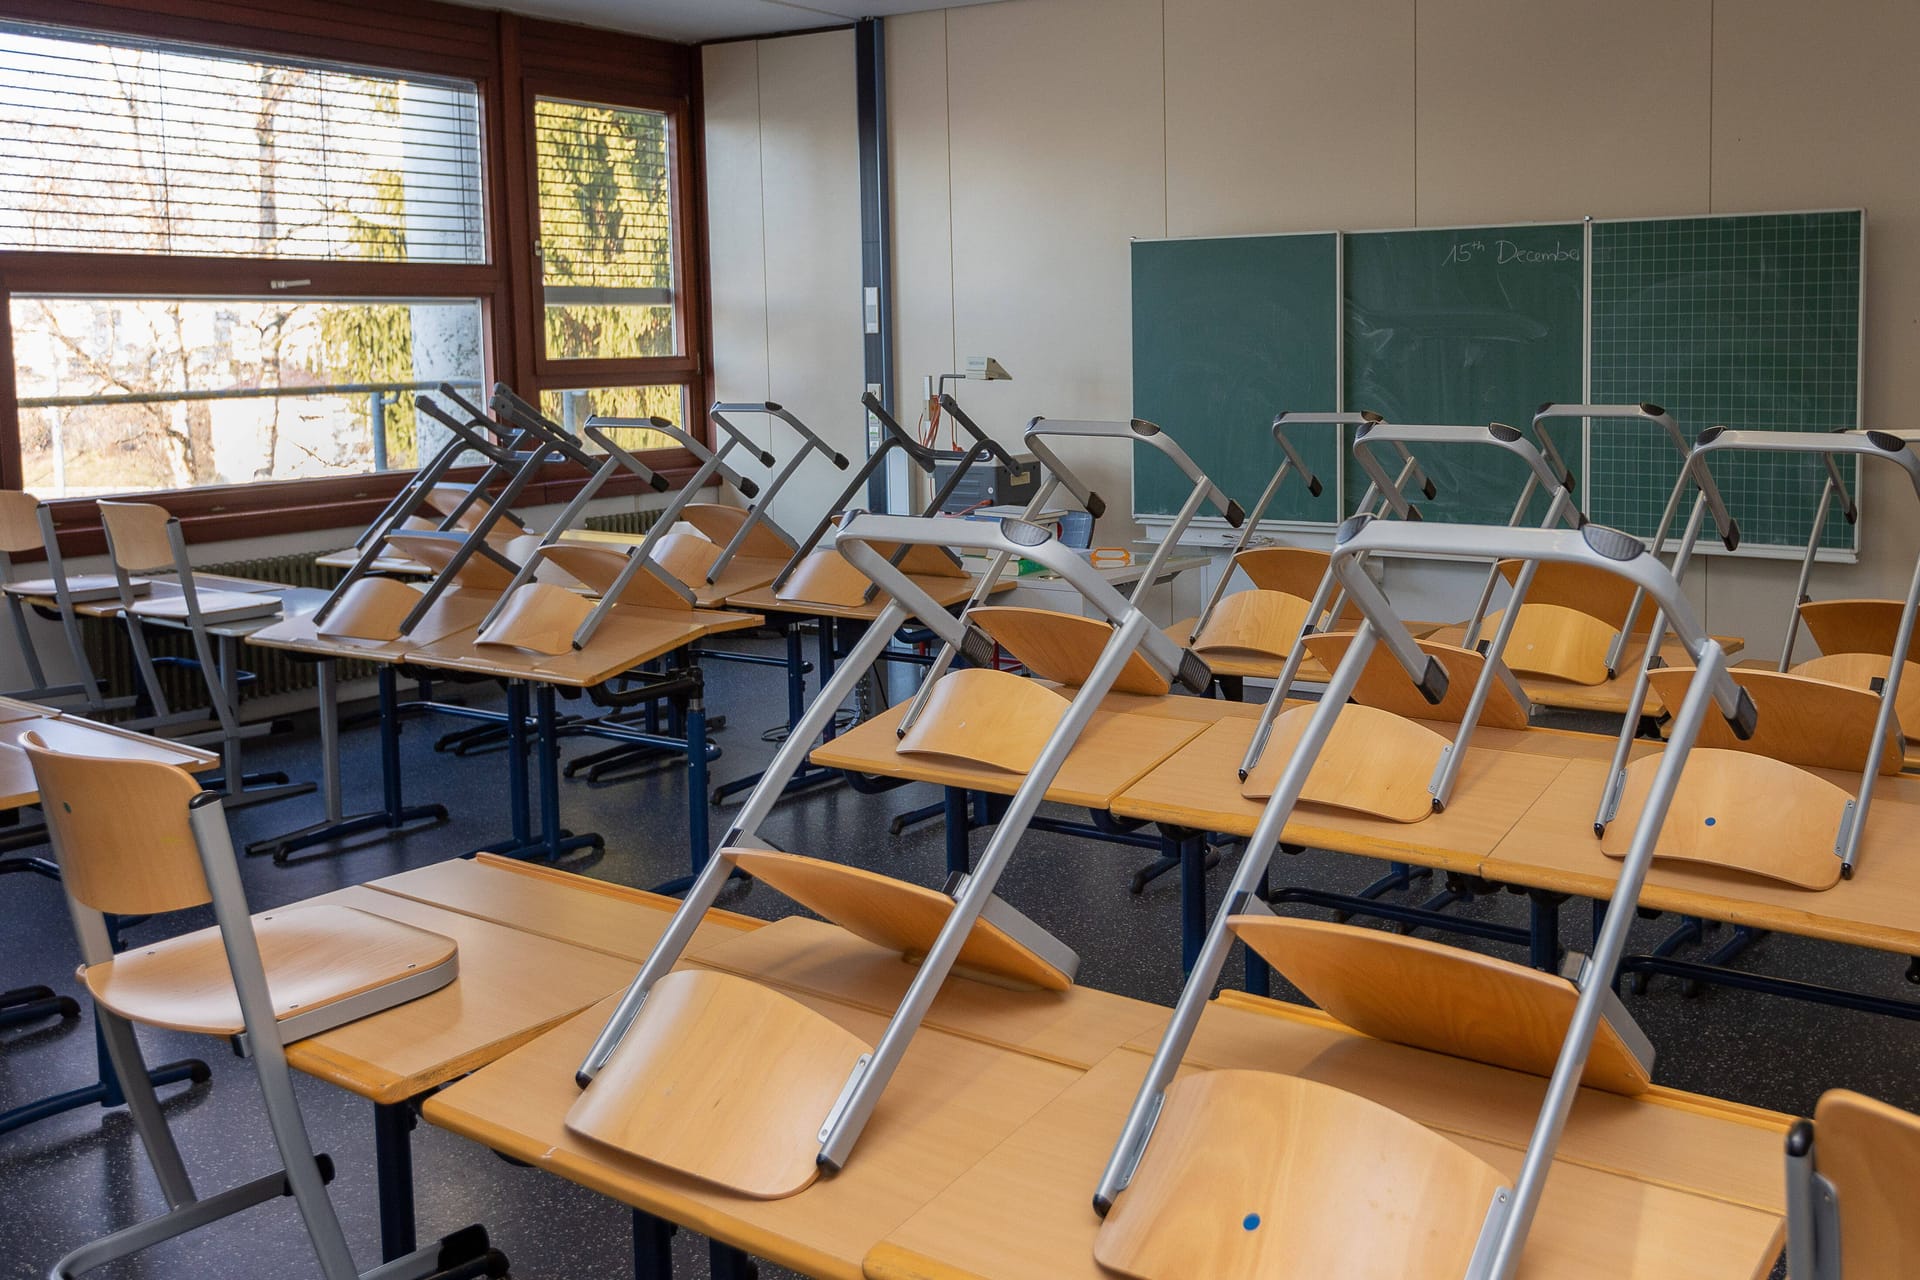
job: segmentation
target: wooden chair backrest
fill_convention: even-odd
[[[1689,757],[1667,813],[1655,851],[1656,860],[1720,866],[1808,890],[1826,890],[1838,882],[1843,867],[1835,845],[1851,795],[1820,776],[1767,756],[1716,748],[1696,747]],[[1602,836],[1602,850],[1608,857],[1625,858],[1640,820],[1660,758],[1656,753],[1629,764],[1618,812]]]
[[[738,533],[750,514],[746,509],[723,504],[691,503],[682,509],[681,518],[723,550]],[[742,557],[766,559],[788,559],[796,549],[765,520],[757,521],[737,554]]]
[[[1254,548],[1240,552],[1233,561],[1258,590],[1283,592],[1310,601],[1328,572],[1331,559],[1330,553],[1312,549],[1278,546]]]
[[[1610,678],[1607,657],[1618,629],[1584,611],[1529,599],[1522,607],[1507,641],[1503,657],[1510,669],[1518,673],[1541,676],[1587,687],[1604,683]],[[1504,612],[1496,609],[1484,621],[1480,637],[1490,640],[1500,623]]]
[[[1234,916],[1229,922],[1235,933],[1325,1012],[1357,1031],[1374,1038],[1508,1068],[1544,1078],[1551,1076],[1579,995],[1569,980],[1531,967],[1447,945],[1375,929],[1303,919],[1266,916]],[[1612,1023],[1602,1017],[1582,1078],[1583,1085],[1630,1096],[1646,1092],[1651,1076]]]
[[[781,585],[775,597],[784,602],[807,603],[854,608],[862,605],[872,582],[837,550],[823,547],[808,554]],[[875,600],[881,599],[881,593],[875,592]]]
[[[111,557],[116,565],[130,574],[164,569],[171,571],[177,567],[167,528],[172,518],[165,508],[154,504],[100,500],[97,504]]]
[[[1818,657],[1796,664],[1790,673],[1874,692],[1874,682],[1886,678],[1891,664],[1885,654],[1841,653]],[[1910,743],[1920,736],[1920,663],[1909,661],[1903,663],[1899,686],[1895,695],[1895,714],[1904,735]]]
[[[460,545],[460,541],[444,533],[397,531],[387,535],[386,542],[401,554],[430,568],[437,575],[446,571]],[[513,571],[484,554],[476,552],[466,559],[454,576],[454,581],[463,587],[482,592],[497,593],[505,589],[513,579]]]
[[[786,853],[744,849],[723,850],[736,866],[814,913],[865,940],[917,963],[928,953],[955,906],[946,894],[856,867]],[[956,963],[956,972],[1006,985],[1064,991],[1073,984],[1070,977],[985,919],[976,920]]]
[[[1830,1090],[1821,1097],[1815,1108],[1815,1168],[1833,1184],[1838,1206],[1841,1257],[1846,1280],[1909,1280],[1920,1257],[1920,1216],[1913,1211],[1912,1190],[1920,1176],[1920,1116],[1848,1090]]]
[[[929,755],[984,765],[1017,775],[1029,772],[1070,704],[1068,699],[1040,682],[1007,672],[978,668],[962,668],[944,674],[932,690],[921,714],[896,746],[900,754]]]
[[[1140,1168],[1097,1231],[1093,1256],[1103,1268],[1140,1280],[1382,1280],[1465,1275],[1492,1196],[1508,1180],[1486,1161],[1443,1135],[1376,1102],[1319,1082],[1275,1072],[1233,1069],[1197,1071],[1172,1083]]]
[[[1252,589],[1223,597],[1190,647],[1201,656],[1244,657],[1285,659],[1299,638],[1307,619],[1311,601],[1290,593],[1265,589]]]
[[[44,549],[38,519],[39,501],[30,493],[0,490],[0,552],[12,555]]]
[[[992,639],[1040,678],[1075,688],[1084,683],[1113,632],[1112,626],[1103,620],[1048,610],[1013,606],[978,606],[968,612],[967,619],[981,627]],[[1130,655],[1111,691],[1157,697],[1169,693],[1171,682],[1158,676],[1137,651]]]
[[[1447,739],[1426,725],[1363,704],[1344,705],[1300,795],[1301,801],[1403,823],[1417,822],[1432,813],[1432,796],[1427,787]],[[1278,716],[1263,752],[1241,786],[1244,798],[1263,802],[1271,798],[1284,768],[1296,751],[1315,707],[1300,705]]]
[[[819,1130],[862,1055],[871,1047],[829,1018],[788,995],[736,975],[701,969],[682,969],[660,978],[607,1064],[567,1113],[566,1128],[584,1138],[756,1199],[778,1199],[800,1192],[818,1176]]]
[[[431,488],[423,497],[423,503],[443,519],[460,508],[470,492],[466,486],[442,484]],[[477,496],[456,518],[454,527],[463,531],[472,531],[492,508],[491,499],[484,493]],[[436,528],[439,522],[433,522]]]
[[[1462,647],[1424,639],[1416,641],[1423,652],[1439,661],[1449,676],[1446,697],[1438,704],[1429,704],[1399,662],[1384,647],[1374,649],[1353,691],[1353,701],[1411,719],[1459,723],[1464,716],[1474,687],[1487,663],[1483,654]],[[1516,699],[1507,682],[1497,679],[1492,682],[1479,723],[1498,728],[1523,729],[1529,727],[1529,710]],[[1343,659],[1354,637],[1354,632],[1328,632],[1307,638],[1308,652],[1330,671]]]
[[[30,732],[20,738],[30,762],[67,893],[91,910],[118,915],[149,915],[201,906],[211,900],[199,853],[188,819],[188,805],[202,788],[186,770],[158,762],[64,753],[53,749],[36,733]]]
[[[1635,593],[1632,583],[1619,575],[1589,565],[1559,562],[1541,562],[1527,594],[1526,603],[1551,605],[1584,613],[1616,632],[1624,625]],[[1499,571],[1509,584],[1515,582],[1524,563],[1516,559],[1500,562]],[[1650,629],[1654,608],[1644,601],[1636,621],[1638,630]]]
[[[1901,601],[1874,599],[1837,599],[1802,603],[1799,607],[1800,615],[1813,639],[1823,654],[1864,653],[1888,656],[1893,649],[1903,605]],[[1909,661],[1920,662],[1920,628],[1916,628],[1906,656]]]
[[[559,542],[548,546],[545,559],[586,586],[596,595],[604,597],[627,564],[628,554],[611,546],[585,543]],[[644,567],[632,575],[618,599],[618,603],[656,609],[691,611],[693,603],[661,581],[653,572]]]
[[[1800,675],[1755,668],[1734,668],[1731,675],[1748,692],[1759,714],[1753,736],[1745,741],[1736,738],[1722,716],[1708,715],[1698,735],[1697,746],[1761,754],[1794,765],[1859,772],[1868,765],[1881,697],[1865,689]],[[1651,687],[1668,707],[1678,708],[1695,671],[1693,667],[1670,667],[1651,672]],[[1896,775],[1903,767],[1904,744],[1896,717],[1880,747],[1878,772]]]

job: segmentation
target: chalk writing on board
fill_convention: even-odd
[[[1454,241],[1444,260],[1445,265],[1464,264],[1489,258],[1497,265],[1518,264],[1540,264],[1581,260],[1581,249],[1578,244],[1566,244],[1556,240],[1552,249],[1524,247],[1506,239],[1497,239],[1491,242],[1475,239]]]

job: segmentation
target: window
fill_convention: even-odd
[[[678,346],[674,320],[674,271],[668,117],[661,112],[596,105],[541,97],[535,103],[536,168],[540,227],[538,254],[544,309],[544,352],[550,360],[615,360],[676,355]]]
[[[204,537],[351,526],[372,516],[439,436],[416,400],[446,382],[477,402],[496,379],[578,427],[589,416],[662,416],[701,432],[696,410],[706,392],[695,236],[676,203],[698,178],[682,140],[693,110],[694,54],[682,47],[477,9],[370,8],[363,0],[299,0],[298,5],[181,6],[173,0],[92,0],[79,7],[102,31],[51,26],[49,0],[0,0],[0,379],[11,373],[14,396],[0,395],[0,482],[58,500],[62,525],[94,529],[93,496],[153,492]],[[678,443],[641,428],[617,437],[666,471],[692,468]],[[557,464],[529,490],[528,501],[563,502],[583,477]]]
[[[71,297],[14,296],[11,301],[23,478],[27,489],[46,499],[345,475],[414,467],[419,461],[414,394],[449,381],[472,397],[483,385],[481,313],[478,301],[433,301]]]
[[[0,35],[0,249],[477,263],[485,261],[478,90],[473,83],[413,78],[7,24]]]

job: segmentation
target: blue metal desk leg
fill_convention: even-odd
[[[1561,954],[1559,938],[1560,908],[1567,896],[1540,890],[1533,890],[1528,893],[1530,907],[1529,950],[1529,963],[1533,968],[1549,972],[1557,972]]]
[[[755,1280],[758,1274],[757,1269],[745,1253],[735,1248],[713,1240],[710,1244],[710,1274],[713,1280]]]
[[[954,787],[944,787],[946,862],[949,875],[967,873],[970,869],[970,830],[969,797],[966,790]]]
[[[703,682],[698,666],[688,670],[694,686],[687,703],[686,722],[690,848],[692,873],[697,876],[703,869],[711,853],[709,818],[709,793],[708,789],[709,749],[703,691]]]
[[[1266,997],[1271,994],[1271,969],[1268,963],[1250,947],[1245,947],[1243,942],[1244,954],[1244,988],[1250,994]],[[1253,892],[1264,901],[1269,893],[1269,876],[1264,872]]]
[[[548,860],[556,860],[569,853],[585,848],[602,849],[605,841],[597,832],[575,835],[563,828],[560,821],[560,768],[555,686],[543,683],[534,688],[537,733],[538,781],[542,813],[542,834],[536,854]]]
[[[676,1225],[635,1208],[632,1212],[633,1251],[633,1280],[673,1280],[672,1238],[676,1230]]]
[[[516,849],[524,849],[532,843],[530,801],[528,791],[526,726],[526,686],[518,681],[509,681],[506,686],[509,792],[511,811],[511,834]]]
[[[78,1004],[71,997],[61,996],[42,984],[0,992],[0,1028],[9,1028],[49,1018],[67,1019],[77,1017],[79,1011]]]
[[[376,1103],[374,1109],[375,1144],[382,1259],[389,1262],[413,1252],[416,1247],[415,1209],[410,1135],[416,1123],[413,1101],[408,1100],[396,1103]]]
[[[49,1117],[92,1105],[108,1108],[124,1105],[125,1099],[109,1058],[96,1013],[95,1026],[97,1081],[82,1088],[53,1095],[35,1102],[0,1112],[0,1135]],[[156,1087],[187,1081],[200,1085],[210,1079],[210,1070],[204,1062],[197,1060],[184,1060],[148,1070],[149,1078]]]
[[[1207,901],[1205,832],[1181,831],[1179,839],[1181,893],[1182,977],[1190,972],[1197,958],[1207,932]]]

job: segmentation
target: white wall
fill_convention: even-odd
[[[864,385],[860,303],[860,222],[854,43],[850,30],[779,39],[713,45],[704,50],[704,108],[716,385],[720,401],[779,402],[857,465],[864,454],[864,415],[858,403]],[[773,518],[795,537],[802,537],[846,480],[817,456],[809,459],[773,504]],[[789,429],[764,415],[744,415],[737,422],[784,461],[796,444]]]
[[[1920,368],[1903,349],[1920,323],[1920,177],[1908,141],[1920,96],[1920,7],[1907,0],[1557,0],[1010,0],[887,19],[899,385],[907,393],[970,355],[997,355],[1016,380],[959,389],[974,417],[1009,441],[1030,416],[1125,416],[1131,411],[1128,238],[1863,205],[1869,214],[1866,422],[1905,427],[1920,404]],[[757,156],[811,192],[764,187],[761,236],[715,222],[716,364],[723,381],[781,367],[772,353],[805,350],[831,357],[802,388],[771,387],[774,398],[819,397],[825,412],[859,395],[857,236],[851,35],[838,33],[707,50],[710,181]],[[1691,581],[1716,630],[1744,633],[1761,653],[1778,645],[1794,569],[1778,562],[1710,560]],[[1823,566],[1814,589],[1821,595],[1900,595],[1920,537],[1920,506],[1875,476],[1860,566]],[[754,252],[805,243],[821,256],[806,274],[767,258],[764,342],[753,341],[752,307],[718,295],[721,270],[752,273]],[[1080,457],[1097,488],[1118,498],[1104,542],[1126,538],[1127,457],[1095,450]],[[805,102],[793,87],[803,73],[842,77]],[[717,112],[716,85],[735,83]]]

